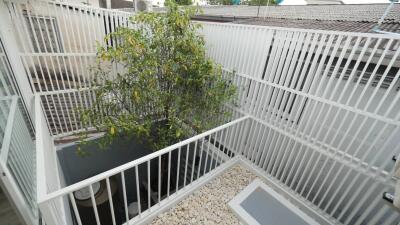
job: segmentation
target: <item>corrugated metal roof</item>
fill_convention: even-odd
[[[259,12],[259,16],[275,18],[298,19],[329,20],[352,21],[361,21],[376,22],[383,14],[388,5],[389,4],[366,4],[364,5],[317,5],[295,6],[261,6]],[[202,8],[204,15],[224,16],[247,17],[253,17],[257,16],[258,8],[257,6],[207,6]],[[387,21],[400,23],[400,4],[395,4],[387,17]]]
[[[221,22],[229,22],[269,26],[298,28],[322,30],[347,31],[350,32],[362,32],[364,33],[373,32],[372,29],[383,14],[389,4],[368,4],[364,5],[318,5],[296,6],[261,6],[257,18],[258,6],[214,6],[202,7],[204,13],[198,16],[200,20],[221,20]],[[395,4],[382,25],[380,29],[386,31],[400,33],[400,4]]]
[[[282,27],[301,28],[306,29],[339,31],[350,32],[373,33],[372,29],[378,23],[374,22],[345,21],[318,20],[292,19],[268,18],[251,18],[247,19],[239,19],[232,22],[235,23],[257,25],[267,26]],[[400,33],[400,23],[383,23],[380,29],[389,32]]]

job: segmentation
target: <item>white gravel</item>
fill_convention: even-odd
[[[258,177],[245,167],[238,165],[236,165],[220,176],[214,179],[186,198],[168,211],[161,214],[149,224],[158,225],[174,224],[187,225],[198,225],[203,224],[207,225],[216,224],[240,224],[238,219],[231,211],[228,206],[228,202],[256,178]]]

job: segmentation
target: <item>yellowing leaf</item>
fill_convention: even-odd
[[[115,134],[115,127],[111,127],[110,130],[110,134],[113,135]]]

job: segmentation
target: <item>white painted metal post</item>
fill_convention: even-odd
[[[8,6],[2,1],[0,1],[0,39],[3,45],[5,52],[6,53],[12,70],[15,75],[16,80],[22,97],[22,101],[23,101],[27,108],[28,113],[32,119],[33,117],[33,92],[29,83],[28,77],[24,69],[24,66],[18,53],[20,48],[17,42],[17,38],[15,36],[14,27],[11,18],[11,16],[8,10]]]

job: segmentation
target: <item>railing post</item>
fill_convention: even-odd
[[[41,202],[49,192],[55,191],[61,189],[57,158],[54,146],[53,140],[49,133],[42,109],[40,95],[36,94],[34,99],[35,113],[36,141],[36,161],[37,197],[38,205],[41,213],[47,225],[58,225],[71,224],[72,220],[69,209],[67,199],[55,199],[54,202]]]
[[[46,225],[61,225],[56,218],[55,214],[48,203],[42,203],[38,205],[39,207],[42,219],[44,219]]]

